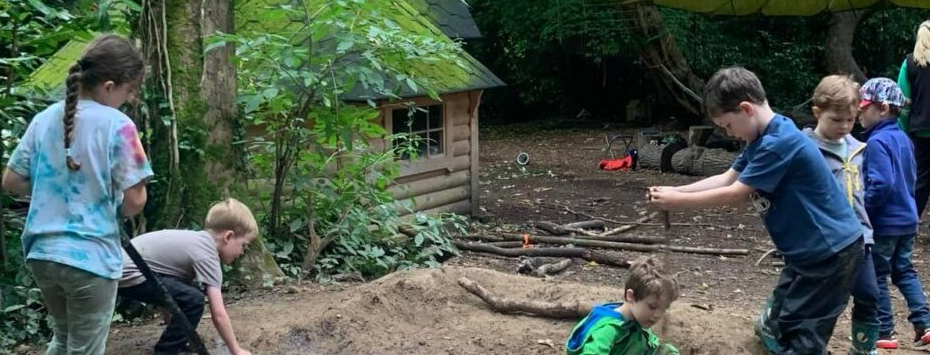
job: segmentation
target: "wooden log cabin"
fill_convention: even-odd
[[[394,102],[412,102],[422,110],[413,111],[413,117],[408,117],[409,108],[389,105],[386,97],[360,91],[350,93],[345,100],[362,103],[372,99],[382,106],[381,121],[390,134],[399,133],[415,134],[427,139],[420,149],[418,160],[403,162],[401,176],[390,189],[397,200],[413,202],[414,210],[429,213],[452,212],[462,214],[475,214],[479,206],[479,154],[479,107],[484,90],[505,85],[502,81],[472,56],[463,52],[459,59],[463,66],[426,65],[418,70],[425,76],[440,82],[440,101],[432,100],[423,92],[402,91],[400,95],[403,99]],[[408,27],[424,29],[455,39],[465,41],[478,39],[481,35],[466,4],[459,0],[394,0],[391,9],[403,28],[409,21],[418,25]]]
[[[382,107],[380,119],[389,134],[404,132],[427,138],[416,160],[404,159],[401,177],[389,189],[399,201],[413,201],[413,210],[431,213],[449,212],[472,214],[478,210],[478,186],[479,106],[484,90],[505,85],[502,81],[471,55],[462,50],[453,60],[428,64],[422,63],[413,68],[413,75],[429,79],[437,86],[440,100],[431,100],[426,92],[404,89],[399,93],[400,99],[393,99],[359,88],[343,96],[343,100],[363,104],[373,101]],[[375,10],[369,15],[392,21],[402,30],[417,34],[444,36],[451,40],[475,40],[481,36],[467,5],[460,0],[381,0],[365,4]],[[37,70],[30,83],[52,101],[63,97],[66,68],[78,58],[87,44],[84,40],[72,40]],[[236,2],[236,26],[239,33],[251,31],[269,32],[291,25],[286,23],[265,23],[253,19],[281,0],[244,0]],[[417,110],[407,119],[408,110],[403,104],[410,102],[424,110]],[[262,127],[247,127],[247,134],[256,135],[264,131]],[[311,0],[309,6],[319,5],[324,0]]]

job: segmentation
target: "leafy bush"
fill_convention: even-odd
[[[365,104],[343,102],[345,94],[365,89],[398,101],[387,105],[404,105],[400,91],[422,92],[438,100],[436,85],[416,68],[440,62],[461,66],[456,55],[461,45],[431,32],[418,33],[393,22],[386,12],[395,11],[391,5],[374,1],[335,1],[326,5],[299,2],[255,10],[256,22],[276,26],[241,29],[237,35],[224,34],[213,38],[208,50],[234,42],[240,80],[240,101],[247,124],[264,130],[257,137],[246,140],[253,177],[267,182],[254,184],[258,201],[270,201],[259,211],[267,246],[286,273],[353,274],[373,276],[404,268],[435,265],[455,250],[444,229],[447,224],[460,225],[461,217],[417,215],[411,224],[400,218],[405,207],[396,204],[388,188],[399,175],[400,163],[396,157],[415,152],[417,141],[401,135],[389,135],[378,119],[381,107],[371,99]],[[391,144],[400,139],[407,144]]]

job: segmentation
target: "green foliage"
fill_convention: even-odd
[[[476,19],[485,37],[473,45],[480,59],[508,83],[508,88],[486,98],[482,108],[505,112],[507,120],[519,119],[528,112],[551,116],[554,103],[562,105],[561,115],[575,115],[583,108],[603,119],[620,115],[624,107],[613,103],[637,99],[648,99],[655,87],[643,76],[650,70],[637,61],[646,39],[637,35],[635,10],[616,1],[582,0],[508,1],[476,0],[472,2]],[[806,102],[817,83],[826,73],[824,52],[831,13],[809,17],[713,16],[660,7],[666,31],[671,34],[691,68],[698,77],[707,78],[723,66],[741,65],[755,71],[764,84],[771,103],[778,109],[787,110]],[[930,10],[880,7],[868,11],[859,25],[853,45],[855,59],[868,75],[895,77],[905,54],[912,50],[915,30],[918,24],[930,16]],[[593,7],[603,7],[602,11],[591,13]],[[513,105],[518,99],[525,107]]]
[[[889,77],[896,80],[901,65],[906,55],[913,51],[917,26],[922,22],[930,18],[930,10],[907,9],[901,8],[889,8],[879,10],[867,16],[857,28],[854,55],[869,77],[882,76]]]
[[[400,164],[395,158],[405,152],[416,152],[415,143],[396,146],[386,142],[404,137],[388,136],[379,119],[380,108],[371,99],[365,104],[344,102],[345,95],[360,90],[378,96],[399,99],[401,92],[423,92],[438,100],[437,83],[421,74],[423,65],[445,61],[457,62],[460,45],[427,30],[415,31],[416,24],[394,22],[407,20],[392,16],[393,5],[372,1],[353,0],[332,2],[290,3],[253,11],[254,21],[274,27],[239,31],[240,35],[221,34],[212,38],[207,51],[235,43],[240,87],[239,101],[248,124],[263,129],[263,134],[246,141],[253,177],[266,177],[275,187],[258,186],[258,199],[271,204],[257,214],[262,217],[267,246],[275,255],[282,269],[293,275],[313,271],[301,269],[308,256],[323,252],[317,263],[310,263],[320,274],[353,273],[370,276],[410,267],[437,265],[439,259],[455,252],[444,229],[449,222],[461,225],[459,217],[418,215],[410,227],[415,233],[413,238],[398,238],[400,227],[409,225],[399,217],[405,207],[397,204],[387,188],[400,174]]]
[[[550,106],[557,99],[570,99],[571,93],[580,90],[593,91],[582,86],[595,84],[601,76],[585,81],[591,75],[583,71],[593,71],[600,75],[599,66],[613,58],[622,58],[628,61],[634,61],[645,41],[633,28],[628,10],[621,7],[617,1],[609,0],[522,0],[510,1],[476,0],[472,2],[475,19],[485,38],[474,45],[474,52],[497,74],[504,77],[509,87],[514,88],[520,100],[529,105]]]
[[[756,72],[765,86],[770,103],[778,109],[786,109],[805,102],[825,72],[823,51],[830,15],[825,14],[812,17],[710,16],[699,15],[679,10],[662,9],[666,27],[678,43],[679,47],[692,69],[699,77],[708,78],[717,70],[727,66],[740,65]]]
[[[13,349],[17,345],[24,342],[36,342],[45,338],[50,331],[45,320],[46,316],[40,290],[33,285],[29,286],[16,286],[4,296],[5,303],[10,304],[0,311],[0,354],[6,354],[8,349]],[[29,276],[24,276],[30,281]]]

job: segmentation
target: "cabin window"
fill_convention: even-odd
[[[412,110],[407,108],[395,109],[392,112],[392,131],[394,134],[405,133],[412,137],[418,137],[417,154],[418,158],[430,158],[440,156],[444,156],[444,123],[442,105],[430,105],[426,106],[419,106]],[[403,160],[410,160],[409,154],[405,154],[399,158]],[[405,142],[398,140],[394,142],[395,146]]]

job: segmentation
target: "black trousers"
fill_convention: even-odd
[[[911,139],[914,145],[914,152],[917,174],[915,196],[918,213],[918,218],[922,217],[924,211],[930,196],[930,137],[919,137],[911,135]]]
[[[204,312],[205,302],[205,296],[203,291],[175,277],[164,275],[159,275],[160,280],[195,329],[198,325]],[[154,351],[172,354],[187,350],[188,335],[180,320],[173,317],[167,327],[154,347]],[[159,306],[167,306],[160,299],[159,292],[147,282],[139,285],[118,289],[118,295],[123,298]]]
[[[783,355],[822,355],[826,353],[826,346],[832,334],[837,319],[845,309],[863,256],[863,241],[861,237],[858,241],[825,260],[810,265],[786,265],[783,269],[778,284],[772,294],[772,302],[768,325],[774,332],[776,337],[784,350]]]

